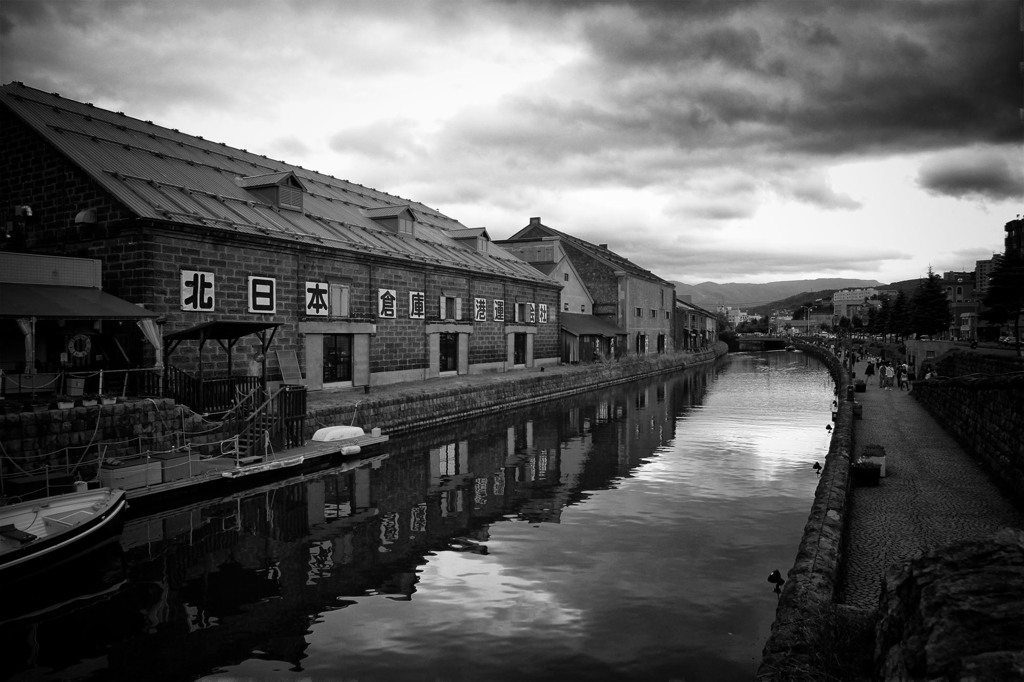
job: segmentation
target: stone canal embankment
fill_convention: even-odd
[[[817,357],[828,367],[836,385],[838,402],[831,441],[794,564],[787,574],[770,636],[764,650],[758,679],[775,680],[787,679],[786,673],[807,669],[814,656],[812,631],[820,621],[822,614],[831,608],[840,577],[844,536],[848,513],[849,465],[853,449],[854,402],[847,399],[848,387],[852,388],[850,375],[835,355],[827,349],[811,344],[797,343],[801,350]]]
[[[380,428],[388,435],[396,435],[512,407],[524,406],[591,390],[654,376],[712,362],[727,352],[726,344],[719,342],[706,351],[673,353],[625,358],[619,360],[578,365],[562,365],[510,372],[465,375],[375,387],[366,392],[350,389],[316,391],[309,394],[306,426],[307,438],[323,426],[354,425],[365,429]]]

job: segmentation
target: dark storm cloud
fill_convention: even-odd
[[[974,153],[962,152],[944,155],[923,165],[918,176],[918,182],[928,193],[952,196],[958,198],[983,198],[999,200],[1024,200],[1024,171],[1018,163],[1023,159],[1020,154],[1009,159],[991,152]]]
[[[1006,0],[983,2],[856,2],[826,3],[795,0],[787,2],[722,3],[724,10],[707,15],[705,3],[577,3],[576,8],[604,7],[616,12],[586,14],[579,34],[589,46],[594,62],[582,75],[597,81],[614,110],[604,113],[605,132],[634,131],[637,114],[649,113],[649,129],[669,133],[680,148],[701,144],[702,133],[713,132],[702,141],[719,145],[726,136],[747,134],[739,126],[752,123],[768,144],[813,155],[862,155],[884,148],[898,153],[975,142],[1008,142],[1018,137],[1020,35],[1016,26],[1017,2]]]

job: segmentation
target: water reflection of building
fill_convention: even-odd
[[[701,400],[713,371],[704,368],[673,377],[617,387],[597,397],[578,397],[479,419],[446,430],[391,441],[392,451],[388,458],[335,469],[240,496],[129,521],[122,538],[133,588],[101,616],[96,631],[126,633],[126,623],[142,623],[109,646],[111,666],[125,678],[158,665],[203,675],[220,664],[260,656],[301,666],[310,624],[326,611],[345,607],[370,594],[403,600],[414,598],[420,568],[437,551],[485,552],[495,522],[515,516],[534,523],[559,521],[564,510],[586,498],[590,491],[613,487],[673,438],[675,419]]]

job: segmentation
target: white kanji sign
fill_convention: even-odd
[[[474,321],[486,321],[487,305],[487,298],[474,298]]]
[[[529,311],[529,318],[528,322],[532,324],[536,324],[537,317],[536,316],[537,310],[536,308],[537,304],[532,302],[527,304]]]
[[[395,318],[397,311],[397,301],[396,290],[392,289],[378,289],[378,317],[385,318]]]
[[[409,291],[409,317],[413,319],[425,319],[425,296],[424,292],[414,291]]]
[[[180,303],[182,311],[213,311],[215,307],[215,280],[214,273],[201,271],[181,270],[180,291]]]
[[[494,321],[503,322],[505,319],[505,304],[504,300],[496,299],[493,302],[493,317]]]
[[[248,312],[257,313],[276,313],[276,280],[272,278],[253,276],[248,276]]]
[[[539,323],[543,324],[548,322],[548,308],[547,304],[539,304]]]
[[[329,287],[328,283],[323,282],[305,281],[305,313],[309,316],[328,316],[330,307],[329,302]]]

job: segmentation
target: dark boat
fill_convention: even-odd
[[[0,581],[12,580],[55,565],[92,550],[109,538],[119,534],[124,522],[124,513],[127,503],[124,489],[100,488],[92,490],[64,494],[7,505],[0,508]]]

